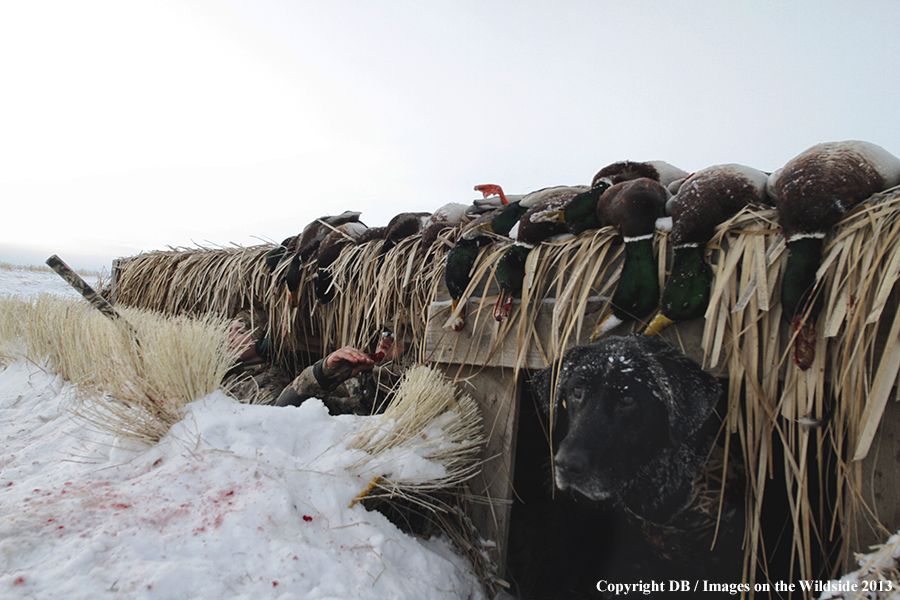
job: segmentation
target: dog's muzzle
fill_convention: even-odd
[[[594,500],[604,500],[610,498],[612,494],[598,479],[593,473],[586,456],[583,452],[576,451],[571,452],[561,447],[554,458],[554,483],[559,490],[573,489]]]

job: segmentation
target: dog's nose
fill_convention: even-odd
[[[585,453],[577,450],[569,450],[561,449],[556,455],[554,460],[557,473],[563,476],[575,476],[580,475],[586,470],[587,464],[587,457]]]

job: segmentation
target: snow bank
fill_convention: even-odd
[[[347,443],[367,417],[331,417],[320,401],[308,401],[296,409],[241,405],[218,391],[189,405],[186,416],[154,447],[140,447],[86,427],[73,413],[75,389],[45,368],[18,360],[0,371],[0,545],[0,597],[81,598],[346,598],[482,598],[481,589],[463,561],[444,542],[432,540],[425,545],[397,529],[383,516],[350,501],[369,483],[369,474],[351,472],[362,451],[347,449]]]

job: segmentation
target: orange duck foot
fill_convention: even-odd
[[[514,295],[511,293],[503,293],[501,292],[495,304],[493,315],[494,319],[499,322],[504,322],[509,316],[511,312],[514,299]]]
[[[465,327],[466,321],[466,307],[464,304],[459,310],[452,322],[452,327],[453,331],[458,333]],[[452,299],[451,313],[457,312],[457,308],[459,305],[459,299]]]
[[[506,205],[509,203],[500,185],[492,184],[483,184],[475,186],[475,190],[483,193],[483,197],[487,198],[492,195],[498,195],[501,199],[502,204]]]

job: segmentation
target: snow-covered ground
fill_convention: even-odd
[[[365,598],[482,598],[484,593],[464,562],[443,539],[422,540],[403,533],[379,513],[351,503],[375,473],[391,468],[389,463],[359,471],[360,451],[346,447],[366,417],[331,417],[320,401],[312,400],[295,409],[241,405],[218,391],[189,405],[186,416],[154,447],[141,446],[90,426],[76,415],[76,389],[46,366],[19,359],[0,366],[0,598],[160,598],[236,599]],[[57,293],[79,297],[53,273],[0,269],[0,294]],[[408,469],[415,464],[406,457],[394,459]]]
[[[21,296],[27,296],[45,293],[63,296],[81,297],[79,293],[75,290],[58,275],[50,270],[33,270],[0,268],[0,296],[8,295]],[[83,277],[89,285],[94,286],[97,278]]]

